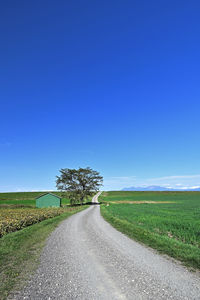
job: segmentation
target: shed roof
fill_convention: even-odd
[[[46,193],[45,193],[35,198],[36,199],[37,199],[46,195],[49,194],[56,197],[60,199],[62,199],[62,197],[60,197],[52,193],[48,192]]]

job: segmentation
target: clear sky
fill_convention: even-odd
[[[15,191],[55,189],[55,176],[59,174],[59,168],[91,167],[104,175],[105,189],[119,189],[129,186],[156,184],[168,186],[200,186],[200,24],[200,1],[157,0],[97,1],[36,0],[22,1],[1,1],[0,8],[0,166],[0,191]]]

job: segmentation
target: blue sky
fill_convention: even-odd
[[[55,176],[59,174],[59,168],[90,167],[99,171],[104,177],[105,189],[120,189],[127,186],[150,185],[155,184],[174,187],[193,186],[200,186],[200,141],[199,137],[200,129],[199,115],[200,107],[200,5],[199,1],[159,1],[63,1],[59,0],[21,1],[10,0],[0,3],[0,80],[1,84],[0,93],[0,191],[48,190],[55,189]]]

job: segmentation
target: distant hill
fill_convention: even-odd
[[[175,188],[177,189],[163,187],[161,186],[156,186],[152,185],[154,186],[138,187],[131,187],[123,188],[122,191],[200,191],[200,187],[198,188],[189,188],[181,189]]]

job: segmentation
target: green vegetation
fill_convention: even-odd
[[[198,268],[200,268],[200,192],[106,192],[100,197],[100,201],[106,202],[108,204],[101,207],[101,211],[104,218],[108,221],[115,227],[132,238],[142,242],[185,263],[186,265]],[[148,203],[149,202],[155,202],[156,203]],[[145,200],[147,203],[143,203]]]
[[[56,176],[57,179],[56,182],[57,189],[61,191],[62,192],[67,192],[67,194],[70,200],[70,204],[72,205],[77,204],[83,204],[84,201],[88,201],[94,194],[95,190],[97,192],[102,184],[103,182],[103,178],[98,172],[94,170],[89,167],[85,168],[73,169],[66,168],[60,170],[60,176]]]
[[[104,202],[111,201],[141,201],[173,201],[178,202],[182,201],[187,202],[187,201],[191,202],[191,200],[198,201],[200,201],[200,192],[150,192],[143,191],[145,192],[129,191],[112,191],[110,192],[105,192],[99,197],[99,201],[106,201]]]
[[[0,193],[0,208],[2,207],[15,205],[20,206],[35,206],[36,203],[35,198],[36,198],[45,193],[44,191],[42,192],[22,192],[4,193]],[[69,199],[65,197],[63,197],[61,203],[61,205],[64,205],[69,204]],[[61,197],[62,197],[62,193],[60,192],[51,192]]]
[[[19,288],[23,285],[23,282],[27,279],[29,274],[36,268],[38,261],[39,256],[44,245],[45,241],[48,236],[56,227],[60,222],[73,214],[82,210],[88,206],[81,206],[70,209],[65,209],[65,213],[56,217],[49,219],[25,228],[19,231],[12,233],[7,234],[0,239],[0,279],[1,277],[0,286],[0,299],[2,300],[6,299],[11,290]]]

